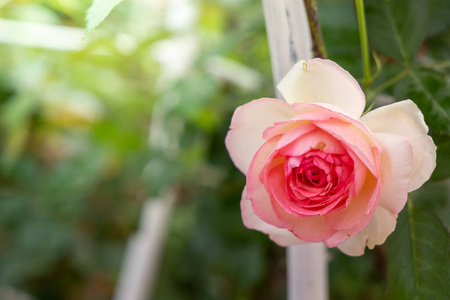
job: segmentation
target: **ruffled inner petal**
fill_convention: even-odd
[[[313,149],[317,149],[324,152],[328,153],[343,154],[346,152],[344,147],[341,142],[336,140],[334,137],[320,129],[316,128],[317,129],[312,130],[301,136],[297,135],[297,139],[293,140],[289,144],[287,143],[281,144],[281,139],[277,145],[277,149],[279,149],[279,155],[288,156],[300,156]]]
[[[315,125],[332,135],[343,143],[347,149],[355,153],[358,157],[370,171],[373,174],[378,177],[379,175],[377,168],[378,166],[373,155],[372,148],[376,147],[380,148],[376,142],[375,138],[372,136],[367,136],[367,134],[352,124],[346,124],[337,120],[330,120],[326,122],[314,122]]]
[[[350,199],[348,206],[344,210],[332,214],[328,214],[324,216],[327,223],[331,228],[338,230],[347,230],[353,228],[353,234],[361,230],[367,224],[370,219],[366,220],[366,217],[372,215],[378,201],[381,188],[381,182],[375,178],[372,174],[368,173],[368,174],[361,190],[353,199]]]

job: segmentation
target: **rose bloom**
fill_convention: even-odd
[[[365,96],[356,80],[346,71],[332,61],[319,59],[298,62],[277,86],[286,101],[264,98],[250,102],[236,109],[225,142],[231,158],[238,169],[246,175],[246,182],[241,201],[242,220],[246,227],[264,232],[279,245],[285,246],[309,242],[322,242],[329,247],[337,247],[347,255],[363,255],[366,245],[370,248],[383,243],[395,227],[397,216],[407,201],[408,192],[415,190],[428,180],[436,164],[436,148],[430,136],[421,111],[410,99],[376,109],[362,116],[365,105]]]

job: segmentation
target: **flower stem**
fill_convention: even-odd
[[[370,60],[369,53],[368,38],[366,25],[366,21],[364,9],[364,0],[355,0],[358,23],[360,39],[362,56],[363,62],[363,72],[364,70],[363,86],[365,91],[370,85],[372,81],[371,71],[370,66]]]
[[[369,90],[366,97],[368,101],[369,100],[372,99],[374,96],[382,91],[398,82],[402,79],[407,75],[409,74],[409,69],[405,69],[392,78],[382,84],[378,86],[372,90]]]
[[[328,58],[325,47],[320,26],[317,11],[317,5],[316,0],[304,0],[305,7],[308,19],[310,29],[312,38],[313,48],[314,57],[323,58]]]
[[[444,61],[443,61],[432,63],[433,64],[424,65],[424,67],[431,68],[435,68],[439,69],[448,68],[450,67],[450,61],[448,60]]]
[[[401,80],[406,76],[408,75],[410,71],[409,69],[406,69],[401,72],[392,78],[377,87],[372,90],[369,90],[366,94],[366,101],[368,102],[375,96],[379,93],[395,84]],[[368,107],[365,112],[364,114],[370,111],[373,107],[376,101],[376,98]]]

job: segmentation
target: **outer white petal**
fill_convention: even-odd
[[[322,103],[331,104],[339,107],[347,114],[357,118],[361,116],[365,106],[365,96],[358,83],[348,72],[332,61],[317,58],[307,61],[300,61],[291,69],[281,81],[278,86],[280,92],[288,103]]]
[[[387,210],[379,206],[378,206],[372,218],[366,228],[356,235],[354,235],[337,246],[344,253],[351,256],[359,256],[363,254],[366,246],[372,249],[377,245],[383,244],[388,235],[395,229],[396,223],[397,215],[391,213]]]
[[[414,159],[412,147],[407,138],[402,136],[385,133],[375,133],[374,135],[382,149],[380,160],[380,164],[382,187],[380,198],[378,204],[392,213],[397,214],[402,210],[407,200],[408,192],[409,180],[414,164]]]
[[[417,105],[410,100],[405,100],[373,110],[365,115],[361,119],[372,132],[390,133],[403,136],[407,138],[412,146],[414,155],[414,165],[412,173],[410,177],[409,192],[418,188],[429,179],[436,165],[436,147],[431,137],[427,135],[428,128],[424,121],[423,115]]]
[[[286,121],[293,117],[297,114],[290,105],[283,101],[275,99],[269,99],[265,98],[263,99],[255,100],[248,103],[237,108],[233,115],[229,131],[226,137],[225,142],[228,151],[232,160],[237,168],[242,172],[246,174],[253,158],[257,151],[264,144],[263,134],[264,130],[271,126],[276,122]]]
[[[298,244],[305,243],[297,238],[294,234],[286,229],[278,228],[272,225],[266,223],[256,216],[253,210],[250,200],[246,199],[246,188],[244,188],[243,195],[241,202],[241,213],[243,222],[246,227],[250,229],[254,229],[268,234],[271,239],[276,243],[281,246],[288,246]]]

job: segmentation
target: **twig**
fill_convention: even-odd
[[[312,44],[313,49],[314,57],[323,58],[328,58],[325,47],[319,22],[317,10],[317,5],[316,0],[304,0],[305,7],[308,19],[312,40],[313,46]]]

